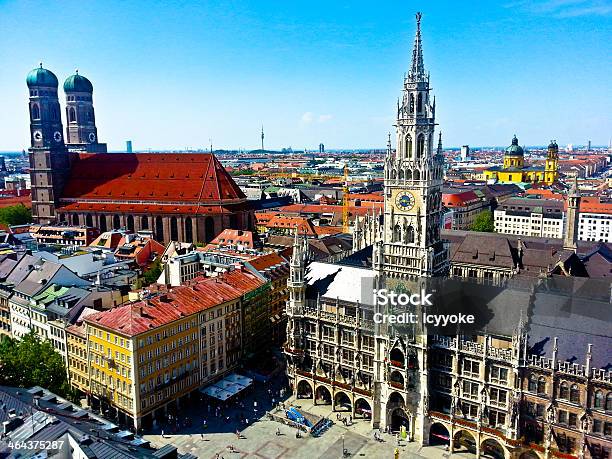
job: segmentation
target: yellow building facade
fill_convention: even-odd
[[[67,350],[68,376],[70,385],[84,394],[89,390],[89,376],[87,360],[87,339],[84,325],[82,323],[69,326],[65,329],[66,336]]]
[[[86,394],[90,406],[95,410],[101,410],[111,422],[133,425],[136,429],[151,428],[158,421],[167,421],[169,414],[175,415],[194,397],[200,398],[199,389],[237,369],[242,355],[242,311],[247,294],[267,283],[260,276],[244,270],[234,270],[217,277],[194,279],[189,284],[153,292],[145,299],[86,316],[82,327],[70,326],[67,331],[69,372],[71,385]]]
[[[558,174],[558,144],[552,140],[548,147],[547,156],[544,167],[526,165],[524,159],[524,152],[523,148],[519,146],[517,137],[513,136],[512,143],[506,150],[504,156],[503,166],[495,166],[483,171],[484,179],[488,181],[493,180],[502,183],[538,183],[546,185],[551,185],[557,180]]]

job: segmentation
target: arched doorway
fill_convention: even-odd
[[[106,216],[104,215],[100,215],[99,218],[99,227],[101,232],[106,232],[108,229],[107,225]]]
[[[209,216],[210,217],[206,217],[204,226],[205,232],[205,242],[207,243],[211,241],[215,236],[215,226],[213,218]]]
[[[85,225],[88,227],[93,227],[93,218],[91,214],[86,214],[85,221]]]
[[[335,394],[334,401],[334,411],[341,411],[352,412],[352,404],[350,398],[346,393],[340,391]]]
[[[481,453],[482,457],[497,459],[505,459],[505,451],[502,445],[497,441],[493,439],[486,439],[481,445]]]
[[[315,404],[322,405],[331,405],[332,401],[332,399],[330,391],[324,386],[320,386],[316,388],[315,397]]]
[[[403,428],[408,432],[410,432],[410,416],[403,408],[397,407],[391,411],[391,415],[390,419],[391,429],[393,431],[399,431]]]
[[[450,445],[450,435],[448,430],[443,424],[439,423],[433,423],[430,429],[429,440],[429,445],[433,446],[438,445]]]
[[[302,380],[298,382],[297,389],[297,398],[312,398],[312,388],[311,384],[307,381],[306,380]]]
[[[113,229],[119,229],[121,226],[120,219],[119,215],[115,214],[113,217],[112,223],[113,225]]]
[[[476,442],[474,437],[469,431],[463,430],[459,430],[454,436],[454,452],[469,452],[475,454],[477,450],[476,446]]]
[[[170,239],[173,241],[177,241],[179,240],[178,231],[178,224],[177,219],[174,215],[170,220]]]
[[[80,225],[80,221],[79,216],[78,214],[73,214],[72,219],[72,223],[74,226],[78,226]]]
[[[360,398],[355,401],[355,417],[361,417],[365,419],[371,419],[372,413],[371,406],[367,400]]]
[[[142,216],[141,219],[141,224],[140,228],[144,230],[148,230],[149,228],[149,220],[148,216]]]
[[[193,239],[193,233],[192,222],[191,217],[186,217],[184,221],[184,230],[185,238],[184,236],[185,242],[191,243],[194,242]]]
[[[130,214],[127,218],[127,227],[128,231],[133,232],[134,232],[134,217],[131,215]]]
[[[155,239],[160,242],[164,242],[164,236],[163,221],[162,217],[159,216],[155,218]]]

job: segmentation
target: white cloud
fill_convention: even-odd
[[[313,122],[314,118],[314,114],[311,112],[306,112],[302,115],[301,119],[302,123],[306,124],[310,124]]]
[[[330,114],[321,114],[320,116],[319,114],[318,121],[320,123],[324,123],[332,119],[334,117]]]

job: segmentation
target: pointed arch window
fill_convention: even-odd
[[[420,180],[420,171],[417,169],[415,169],[413,173],[413,180]]]
[[[414,243],[415,238],[415,234],[414,229],[412,225],[409,225],[407,230],[406,239],[406,243]]]
[[[569,387],[567,383],[568,382],[562,382],[560,386],[559,393],[559,398],[561,399],[568,400],[569,398]]]
[[[410,113],[413,114],[414,112],[415,105],[414,94],[410,94]]]
[[[128,215],[127,220],[127,228],[129,231],[134,232],[134,226],[135,228],[134,222],[134,218],[132,215]]]
[[[393,241],[396,242],[400,242],[401,240],[401,229],[399,224],[397,224],[394,226],[393,233]]]
[[[76,112],[74,108],[70,106],[68,114],[68,118],[69,122],[76,122]]]
[[[408,159],[411,159],[412,157],[412,139],[410,135],[408,134],[405,139],[405,154]]]
[[[417,99],[417,112],[420,113],[423,111],[423,97],[422,93],[419,93]]]
[[[100,215],[99,218],[99,223],[100,231],[102,232],[106,232],[108,228],[107,223],[106,216],[104,215]]]
[[[424,153],[424,148],[425,136],[422,134],[420,134],[417,139],[417,143],[416,158],[418,159],[422,158],[422,157]]]
[[[571,386],[570,393],[570,401],[575,403],[579,403],[580,401],[580,392],[578,387],[575,383]]]
[[[545,394],[546,392],[546,381],[544,377],[545,376],[540,376],[538,380],[537,389],[537,393],[540,394]]]
[[[40,119],[40,109],[38,105],[39,104],[33,104],[32,107],[32,119],[36,119],[36,120]]]
[[[177,241],[179,240],[178,231],[178,225],[177,218],[173,216],[170,221],[170,237],[172,241]]]
[[[603,394],[601,391],[597,391],[594,396],[594,408],[603,408]]]
[[[190,243],[194,242],[193,239],[193,233],[192,220],[190,217],[186,217],[185,222],[184,220],[185,230],[185,241]]]
[[[156,240],[160,241],[164,241],[164,234],[163,221],[162,217],[158,216],[155,219],[155,232]]]

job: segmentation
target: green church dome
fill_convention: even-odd
[[[72,92],[84,92],[93,93],[93,86],[91,82],[87,78],[83,76],[78,74],[78,69],[75,74],[67,78],[64,83],[63,87],[65,93]]]
[[[43,68],[41,62],[40,67],[36,68],[29,72],[26,78],[26,82],[29,87],[52,87],[57,88],[58,84],[58,80],[56,76],[50,71]]]
[[[523,156],[524,152],[522,147],[518,145],[518,140],[516,136],[515,134],[512,140],[512,144],[507,148],[506,149],[506,155],[515,156]]]

